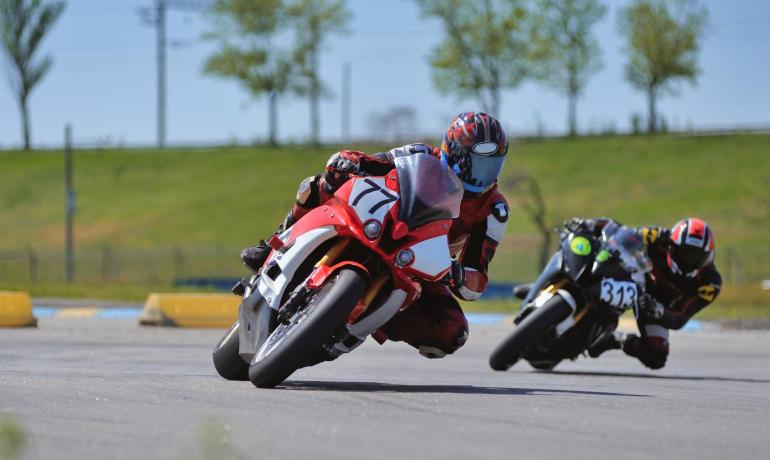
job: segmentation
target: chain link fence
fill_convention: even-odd
[[[102,248],[80,249],[76,251],[74,281],[79,284],[97,284],[172,285],[192,279],[205,280],[237,279],[248,272],[239,261],[240,247],[173,247],[138,249],[107,246]],[[27,248],[22,250],[0,251],[0,286],[60,283],[65,281],[65,258],[63,250],[54,250]],[[770,278],[770,248],[750,249],[728,248],[720,249],[717,263],[726,284],[738,285],[759,283]],[[535,244],[528,247],[501,247],[492,265],[491,278],[495,281],[531,281],[538,275],[539,253]]]
[[[75,254],[74,267],[74,282],[85,284],[111,283],[109,284],[171,285],[180,280],[191,278],[238,278],[244,274],[245,270],[239,259],[240,248],[212,247],[202,247],[186,248],[178,247],[164,248],[130,249],[107,246],[102,248],[77,250]],[[27,284],[61,283],[65,281],[65,255],[63,250],[44,250],[28,248],[22,251],[0,251],[0,285]]]

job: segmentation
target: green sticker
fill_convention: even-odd
[[[590,254],[592,249],[589,240],[584,237],[580,236],[575,236],[570,243],[570,248],[572,252],[576,254],[581,256],[585,256]]]
[[[596,260],[599,262],[603,262],[607,261],[610,257],[610,253],[606,250],[603,250],[598,253]]]

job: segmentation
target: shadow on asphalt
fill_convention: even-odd
[[[490,387],[466,385],[425,385],[393,384],[373,382],[308,381],[286,381],[278,387],[288,390],[317,391],[362,392],[407,393],[436,393],[459,394],[496,395],[554,395],[558,394],[577,395],[602,396],[650,397],[652,395],[593,391],[569,390],[542,388],[522,388]]]
[[[715,381],[745,383],[770,383],[770,380],[765,379],[740,378],[716,376],[688,376],[668,375],[641,373],[617,372],[589,371],[542,371],[538,373],[554,375],[575,376],[598,377],[616,377],[639,378],[677,380],[694,381]]]

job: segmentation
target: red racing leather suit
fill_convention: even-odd
[[[452,295],[464,300],[473,301],[479,298],[487,287],[489,265],[503,236],[508,218],[508,208],[505,198],[498,192],[496,184],[479,196],[464,195],[459,216],[454,219],[449,234],[450,254],[462,264],[465,273],[463,285],[456,289],[450,289],[442,283],[424,283],[421,297],[409,308],[397,314],[373,336],[382,343],[386,339],[404,341],[417,348],[427,357],[440,357],[453,352],[465,343],[468,333],[467,321],[458,302]],[[359,171],[374,175],[384,175],[394,167],[394,158],[419,153],[426,153],[439,157],[439,148],[426,144],[409,144],[389,151],[370,155],[357,151],[342,151],[337,154],[357,164]],[[327,183],[323,174],[306,178],[299,187],[296,203],[287,217],[284,227],[288,227],[311,210],[329,200],[337,188]]]

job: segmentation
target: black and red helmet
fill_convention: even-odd
[[[713,262],[715,254],[715,244],[713,232],[703,220],[696,218],[687,218],[679,221],[674,225],[671,231],[671,245],[669,249],[667,261],[670,269],[675,273],[689,277],[696,277],[702,269]]]
[[[450,125],[444,137],[441,147],[441,157],[455,172],[462,182],[466,191],[475,194],[483,193],[491,188],[503,167],[508,148],[508,142],[503,129],[499,121],[486,113],[478,112],[465,112],[457,116]]]

